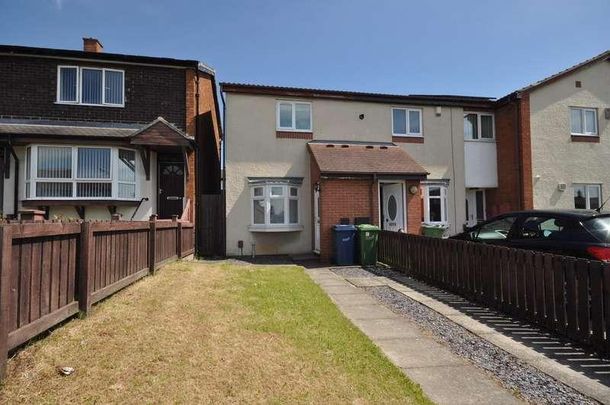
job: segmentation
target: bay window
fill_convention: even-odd
[[[251,221],[250,230],[255,231],[289,231],[303,229],[300,224],[299,203],[301,181],[289,180],[270,180],[250,179],[251,201]]]
[[[57,103],[69,104],[98,105],[120,107],[124,106],[124,71],[114,69],[72,66],[58,66],[57,85]]]
[[[26,170],[25,199],[123,199],[132,200],[136,199],[136,169],[135,164],[136,154],[134,150],[112,147],[82,146],[60,146],[32,145],[27,148],[26,155]]]
[[[424,222],[428,224],[437,224],[446,225],[448,222],[447,199],[447,185],[443,183],[429,183],[427,184],[423,183],[424,191],[423,195],[424,199]]]

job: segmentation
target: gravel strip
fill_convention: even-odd
[[[377,270],[373,268],[369,269],[372,271],[369,271],[359,266],[355,267],[333,267],[329,269],[336,274],[345,278],[368,277],[378,277]]]
[[[596,404],[597,402],[583,395],[571,388],[521,361],[515,357],[467,330],[433,310],[415,301],[387,286],[381,287],[368,287],[363,289],[396,313],[416,322],[419,326],[433,334],[440,342],[445,344],[455,353],[470,360],[475,365],[493,374],[508,389],[517,393],[524,399],[531,403],[564,404]]]

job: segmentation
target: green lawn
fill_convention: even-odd
[[[49,336],[30,345],[9,361],[9,375],[0,393],[0,402],[92,403],[97,402],[161,402],[354,403],[427,403],[419,388],[404,377],[359,330],[346,320],[318,286],[298,266],[257,266],[222,263],[192,262],[171,265],[96,306],[89,317],[83,320],[76,319],[57,329]],[[73,366],[77,371],[67,378],[56,373],[56,366]]]

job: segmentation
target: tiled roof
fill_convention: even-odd
[[[400,147],[392,143],[374,143],[331,141],[313,141],[307,144],[311,154],[318,165],[321,173],[334,174],[371,174],[406,175],[425,178],[429,173],[405,151]]]
[[[120,124],[89,122],[65,121],[43,120],[34,120],[2,118],[0,121],[0,134],[15,135],[31,135],[68,136],[98,137],[119,138],[129,137],[145,126],[141,124]]]

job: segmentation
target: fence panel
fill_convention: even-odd
[[[399,268],[424,281],[428,281],[468,298],[544,327],[582,343],[591,345],[600,352],[610,352],[610,264],[543,253],[474,243],[465,241],[434,239],[422,236],[381,231],[379,242],[379,261]]]
[[[148,274],[154,267],[174,258],[187,256],[194,252],[194,224],[172,221],[157,221],[153,215],[150,222],[115,221],[105,222],[42,222],[6,223],[0,226],[0,380],[5,375],[7,352],[82,310],[85,314],[91,305],[127,286]]]

